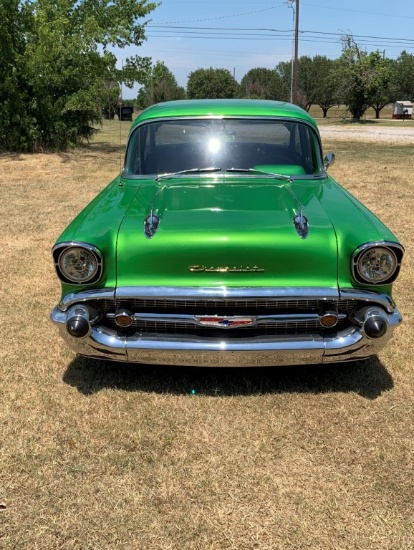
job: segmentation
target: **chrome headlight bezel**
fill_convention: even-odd
[[[370,242],[360,246],[355,250],[352,256],[352,275],[355,280],[360,283],[374,285],[382,285],[389,284],[395,281],[399,273],[404,252],[403,246],[398,243],[383,241],[377,242]],[[367,276],[367,269],[363,267],[363,263],[372,252],[377,263],[377,275],[374,277]],[[387,255],[390,266],[387,272],[379,275],[380,263],[380,254]],[[381,259],[384,263],[385,258]]]
[[[95,246],[87,243],[71,241],[72,242],[63,242],[56,245],[52,248],[52,253],[55,265],[55,269],[58,276],[62,282],[75,285],[93,284],[100,280],[103,272],[103,259],[102,254],[99,249]],[[79,273],[74,277],[65,267],[63,262],[67,254],[76,250],[83,251],[88,260],[89,265],[87,269],[88,272],[82,277]]]

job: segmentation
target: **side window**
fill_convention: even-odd
[[[302,147],[303,145],[301,137],[303,138],[304,137],[303,132],[300,132],[299,128],[301,128],[297,125],[295,125],[294,128],[294,148],[295,152],[301,155],[302,155]]]
[[[312,143],[312,137],[310,129],[304,124],[294,124],[292,130],[290,147],[294,151],[298,161],[305,169],[307,174],[313,173],[315,169],[314,157]]]
[[[148,125],[144,125],[144,126],[137,128],[129,138],[124,173],[127,174],[133,174],[138,175],[144,173],[143,167],[146,159],[150,151],[151,143],[150,141],[151,131]]]
[[[315,139],[311,131],[308,127],[302,125],[300,126],[302,157],[305,169],[309,173],[314,173],[317,171],[318,163],[316,157],[315,143]]]

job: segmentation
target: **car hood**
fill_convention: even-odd
[[[201,184],[197,181],[172,181],[160,186],[142,186],[132,202],[119,229],[117,248],[117,284],[122,286],[151,285],[174,286],[320,286],[337,287],[337,245],[335,231],[315,192],[310,193],[311,200],[302,201],[291,183],[270,181],[248,182],[236,179],[230,182],[210,181]],[[308,219],[309,234],[304,239],[292,220],[301,213]],[[152,214],[160,221],[152,237],[148,238],[144,231],[145,220]]]

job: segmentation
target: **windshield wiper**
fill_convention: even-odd
[[[184,175],[196,173],[209,173],[218,172],[222,170],[221,168],[215,167],[208,167],[204,168],[194,168],[175,172],[162,174],[158,175],[155,180],[156,181],[158,182],[163,179],[167,179],[177,177]]]
[[[285,181],[292,182],[293,180],[292,176],[284,174],[279,174],[258,169],[250,168],[228,168],[225,172],[241,173],[245,173],[262,175],[267,177]]]

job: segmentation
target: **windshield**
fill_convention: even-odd
[[[124,175],[144,175],[163,174],[212,168],[224,171],[247,170],[251,169],[295,176],[314,174],[320,174],[322,170],[321,166],[319,144],[315,132],[307,125],[299,121],[250,119],[182,119],[149,122],[137,127],[131,135],[128,145]]]

